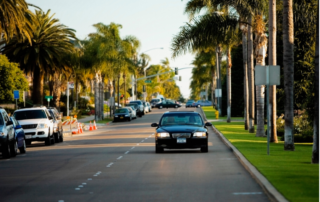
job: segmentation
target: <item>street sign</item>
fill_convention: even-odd
[[[221,89],[215,89],[215,96],[216,98],[221,97],[222,97],[222,93]]]
[[[68,88],[70,89],[74,89],[74,82],[68,82]]]
[[[271,66],[273,65],[265,66],[261,66],[257,65],[256,67],[255,65],[255,85],[280,85],[280,66]],[[269,75],[269,81],[267,81],[267,75]],[[269,72],[266,71],[269,69]]]
[[[19,90],[15,90],[13,91],[14,97],[14,99],[19,99]]]
[[[152,83],[152,81],[150,80],[145,80],[145,83]]]
[[[49,99],[49,100],[54,98],[52,97],[54,96],[45,96],[45,99]]]

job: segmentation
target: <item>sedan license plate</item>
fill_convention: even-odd
[[[27,139],[31,139],[33,137],[30,135],[25,135],[26,140]]]
[[[186,143],[186,138],[177,138],[177,142],[178,144],[185,143]]]

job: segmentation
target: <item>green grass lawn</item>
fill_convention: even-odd
[[[206,116],[208,120],[215,119],[216,119],[215,112],[216,110],[211,106],[204,106],[202,107],[204,111],[209,112],[206,115]],[[237,121],[245,119],[242,117],[232,117],[232,120],[237,120]],[[224,117],[219,117],[219,119],[226,120],[227,118],[227,116],[222,116]]]
[[[273,185],[276,189],[286,197],[290,201],[319,201],[319,164],[311,164],[312,148],[312,143],[295,143],[295,151],[284,151],[284,144],[281,140],[278,144],[270,144],[270,155],[267,155],[267,138],[255,137],[255,134],[249,133],[244,128],[244,122],[234,122],[228,123],[220,121],[218,122],[213,122],[214,126],[251,162]],[[208,110],[204,109],[206,115],[212,116],[212,112],[214,115],[214,110]]]

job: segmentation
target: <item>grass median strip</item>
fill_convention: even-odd
[[[319,164],[311,164],[312,147],[312,143],[295,143],[295,151],[284,151],[284,142],[282,141],[276,144],[274,143],[270,144],[270,155],[267,155],[267,138],[255,137],[255,134],[247,132],[244,128],[244,122],[234,122],[228,123],[225,121],[220,121],[218,122],[213,122],[214,126],[246,157],[250,163],[256,167],[269,181],[272,185],[290,201],[319,201]],[[215,110],[210,107],[202,107],[208,119],[214,115]]]

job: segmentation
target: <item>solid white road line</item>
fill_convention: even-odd
[[[255,195],[262,194],[262,192],[237,192],[233,193],[233,195]]]

